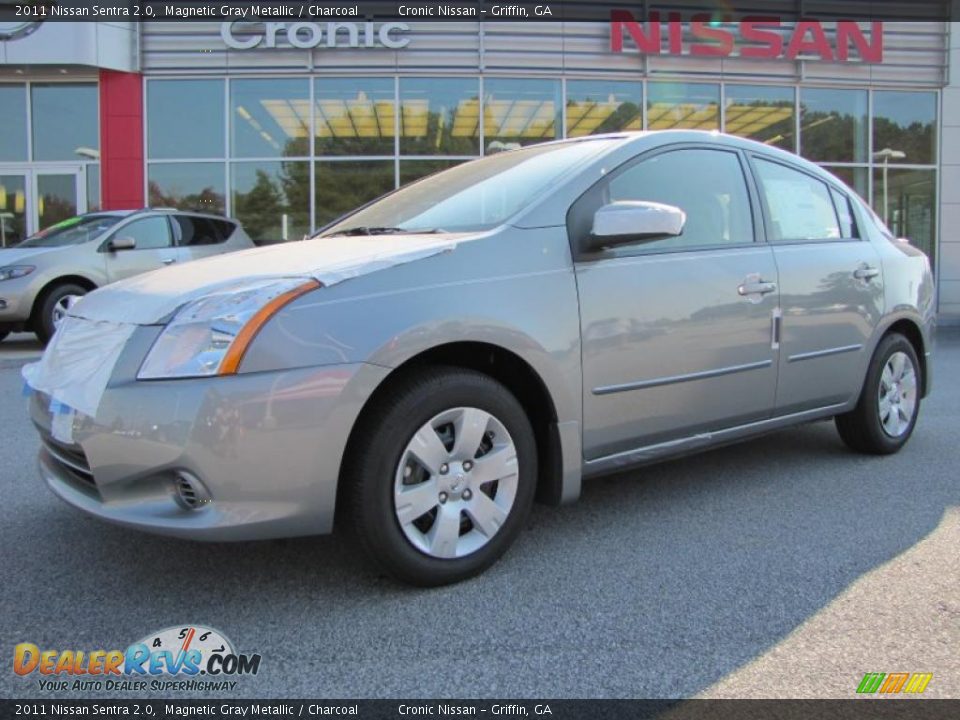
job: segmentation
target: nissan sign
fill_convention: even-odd
[[[859,61],[866,63],[881,63],[883,58],[883,22],[873,21],[868,37],[856,21],[837,21],[835,25],[834,42],[830,41],[822,23],[815,20],[800,20],[792,25],[782,23],[778,18],[764,17],[747,18],[737,23],[714,23],[708,14],[694,15],[688,23],[693,42],[686,43],[684,39],[684,24],[679,13],[668,13],[665,24],[658,12],[651,12],[647,23],[638,22],[629,11],[617,10],[611,13],[610,48],[612,52],[624,52],[624,39],[629,38],[642,54],[688,55],[702,57],[735,57],[760,59],[821,60],[829,62]],[[662,31],[665,25],[666,39]]]

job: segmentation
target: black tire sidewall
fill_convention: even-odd
[[[85,295],[88,291],[85,287],[69,283],[56,286],[49,291],[44,299],[40,309],[40,315],[36,320],[35,333],[43,343],[49,342],[56,328],[53,324],[52,314],[56,303],[66,295]]]
[[[440,585],[458,581],[479,573],[498,559],[515,539],[528,516],[535,492],[537,469],[536,446],[532,429],[522,406],[506,388],[491,378],[474,372],[453,369],[434,371],[420,383],[414,381],[382,408],[368,428],[370,441],[357,449],[363,456],[358,466],[359,477],[352,478],[360,491],[354,504],[354,521],[368,551],[382,568],[399,580],[425,586]],[[517,450],[519,470],[517,494],[506,522],[488,543],[471,555],[455,559],[440,559],[427,556],[413,546],[404,534],[396,518],[393,499],[395,475],[402,454],[413,435],[421,426],[440,413],[455,407],[475,407],[490,413],[506,427]]]
[[[912,344],[902,335],[892,334],[882,341],[875,354],[868,373],[865,387],[857,410],[871,442],[883,453],[894,453],[904,446],[913,433],[920,411],[922,388],[922,373],[918,358]],[[917,380],[917,397],[916,406],[907,431],[898,437],[892,437],[884,430],[879,415],[879,387],[881,375],[890,357],[897,352],[903,352],[911,360]]]

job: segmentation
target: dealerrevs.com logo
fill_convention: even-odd
[[[237,653],[232,643],[219,631],[198,624],[172,627],[153,633],[121,650],[42,649],[35,644],[27,642],[15,645],[13,669],[18,676],[37,680],[39,691],[151,691],[158,692],[212,690],[233,691],[239,682],[234,677],[258,674],[262,655]]]

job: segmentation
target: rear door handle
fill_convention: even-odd
[[[853,275],[855,279],[868,281],[880,275],[880,269],[866,265],[863,265],[854,271]]]
[[[166,265],[170,265],[176,262],[176,258],[165,258],[161,261]]]
[[[742,296],[761,295],[765,295],[776,291],[777,287],[776,283],[763,281],[758,274],[754,276],[748,276],[738,287],[738,294]]]

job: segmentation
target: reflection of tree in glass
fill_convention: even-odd
[[[184,195],[180,194],[175,187],[165,192],[156,181],[150,181],[148,186],[149,196],[149,203],[151,207],[164,207],[218,214],[223,214],[225,206],[224,197],[221,193],[216,192],[212,187],[205,187],[200,192]]]
[[[865,133],[863,118],[834,112],[813,111],[803,110],[801,122],[801,139],[802,155],[808,159],[827,161],[862,161],[866,159],[856,149],[864,147]]]
[[[874,121],[874,150],[878,151],[887,148],[904,152],[907,156],[902,162],[918,164],[932,163],[934,151],[934,127],[932,123],[914,122],[907,126],[901,125],[887,118],[876,117]]]
[[[281,216],[285,209],[282,194],[268,172],[257,168],[255,172],[256,181],[251,189],[246,193],[236,192],[234,196],[233,213],[240,220],[248,234],[253,240],[279,239],[280,235]]]
[[[327,224],[338,217],[387,192],[394,188],[393,162],[332,162],[330,163],[318,163],[316,178],[316,222],[318,228]]]

